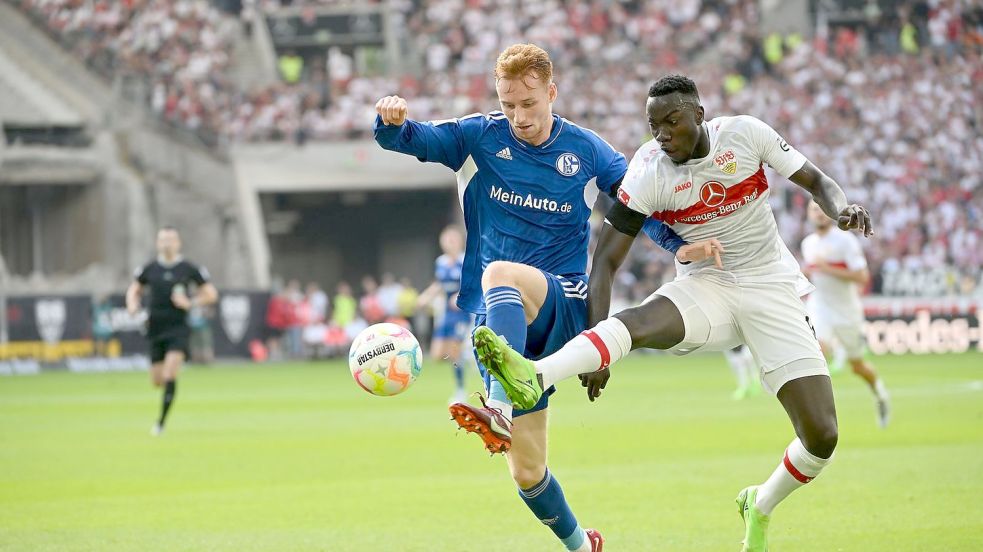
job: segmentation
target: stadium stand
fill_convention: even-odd
[[[4,53],[0,50],[0,119],[6,124],[33,125],[77,126],[82,122],[78,114],[29,75],[27,74]]]
[[[686,72],[700,84],[710,115],[743,112],[765,119],[874,211],[878,234],[865,244],[875,273],[946,264],[955,270],[950,292],[980,282],[983,154],[983,7],[969,2],[941,0],[888,3],[831,2],[841,10],[818,18],[813,39],[763,31],[759,3],[751,0],[618,2],[550,1],[518,4],[506,1],[409,0],[385,4],[411,45],[407,58],[416,56],[420,70],[386,76],[360,74],[351,56],[335,49],[305,64],[298,83],[238,90],[228,75],[237,19],[201,1],[75,3],[68,0],[21,0],[20,5],[94,67],[140,74],[150,85],[149,103],[162,118],[213,138],[208,142],[343,140],[368,137],[373,102],[383,93],[397,92],[409,98],[413,117],[424,119],[487,110],[496,105],[487,68],[502,46],[521,40],[537,42],[551,51],[561,92],[556,111],[594,129],[629,156],[647,133],[639,110],[649,80],[668,72]],[[777,182],[772,202],[785,240],[795,249],[805,232],[803,198]],[[639,249],[632,274],[639,290],[650,289],[670,271],[664,257]],[[322,8],[355,5],[342,2],[243,2],[244,12],[270,15],[291,9],[307,16]]]
[[[44,3],[53,25],[45,36],[24,15],[38,16],[40,12],[19,11],[20,2],[0,2],[0,117],[3,121],[6,147],[0,153],[0,238],[7,274],[6,290],[14,293],[65,292],[104,292],[126,286],[134,266],[147,260],[155,226],[169,220],[202,235],[189,248],[211,255],[226,255],[214,270],[217,279],[249,286],[253,281],[250,246],[244,244],[234,177],[229,165],[201,146],[201,139],[173,131],[149,115],[147,107],[131,100],[133,90],[142,100],[143,82],[124,71],[96,70],[105,56],[94,44],[103,44],[93,29],[78,31],[81,15],[60,9],[69,3]],[[126,3],[71,3],[72,9],[89,10],[93,25],[119,25],[129,20],[115,13],[134,6]],[[76,42],[58,41],[70,51],[51,41],[51,37],[66,38],[57,29],[80,33]],[[79,65],[77,55],[89,56],[90,64]]]

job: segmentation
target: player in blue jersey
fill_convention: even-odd
[[[434,122],[418,122],[407,119],[408,103],[400,96],[386,96],[376,103],[375,139],[383,148],[416,156],[422,161],[440,163],[455,171],[467,233],[465,256],[458,307],[476,315],[478,323],[505,337],[512,348],[533,359],[544,357],[584,330],[587,321],[586,276],[590,215],[598,190],[614,197],[627,169],[625,158],[596,134],[551,113],[557,94],[548,53],[531,44],[510,46],[499,57],[495,68],[496,90],[503,110]],[[600,552],[603,541],[599,533],[579,527],[558,483],[546,466],[548,393],[529,410],[514,410],[501,384],[480,365],[489,396],[482,409],[463,404],[451,405],[451,413],[461,426],[482,436],[488,451],[507,453],[508,465],[525,504],[571,550]],[[682,261],[704,260],[708,250],[700,244],[687,245],[663,224],[653,221],[652,236]]]
[[[470,363],[469,358],[473,358],[470,346],[470,331],[473,326],[472,314],[461,309],[455,304],[460,289],[464,255],[464,236],[462,231],[457,225],[449,225],[442,231],[439,240],[442,253],[435,262],[435,280],[418,298],[418,308],[430,307],[438,296],[442,307],[435,314],[434,329],[430,352],[431,358],[437,361],[447,360],[453,363],[455,382],[455,391],[450,403],[465,401],[466,396],[463,365]]]

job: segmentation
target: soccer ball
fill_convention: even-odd
[[[392,396],[405,391],[416,379],[422,370],[423,354],[417,339],[410,331],[396,324],[388,323],[379,323],[368,327],[357,336],[350,349],[349,360],[350,371],[356,383],[367,392],[380,396]]]

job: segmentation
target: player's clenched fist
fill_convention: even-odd
[[[406,100],[398,96],[387,96],[380,99],[375,106],[377,112],[381,117],[384,124],[397,126],[402,125],[406,118],[408,109]]]
[[[837,218],[837,225],[842,230],[847,230],[856,229],[866,237],[873,235],[873,231],[869,212],[862,206],[855,204],[851,204],[842,210]]]

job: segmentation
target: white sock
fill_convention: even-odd
[[[487,407],[496,409],[500,410],[505,418],[510,422],[512,422],[513,414],[513,407],[511,403],[498,400],[494,399],[487,399],[485,403]]]
[[[888,400],[889,396],[887,389],[882,379],[878,378],[875,383],[874,388],[875,394],[879,400],[884,401]]]
[[[593,328],[585,331],[571,340],[557,352],[536,362],[537,372],[542,373],[544,389],[562,380],[584,373],[591,373],[607,367],[627,355],[631,351],[632,338],[624,323],[617,318],[611,317],[601,322]]]
[[[743,353],[744,349],[742,346],[741,350],[737,350],[729,349],[724,351],[724,355],[737,381],[738,388],[743,388],[747,386],[748,382],[746,362]]]
[[[584,532],[584,538],[583,542],[580,547],[571,551],[572,552],[592,552],[592,545],[589,538],[586,533],[583,529],[578,527],[578,531]]]
[[[819,475],[823,468],[831,462],[832,458],[826,459],[818,458],[807,451],[797,437],[786,450],[784,459],[765,483],[759,486],[756,501],[756,506],[764,515],[770,515],[774,508],[795,490],[804,485]]]

